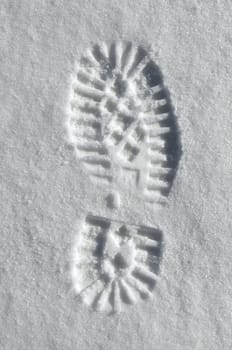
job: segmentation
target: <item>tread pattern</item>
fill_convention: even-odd
[[[130,225],[100,217],[88,215],[80,232],[73,250],[72,263],[72,278],[75,291],[81,298],[83,302],[96,310],[110,313],[113,312],[119,312],[124,309],[127,305],[134,304],[153,295],[153,290],[157,281],[158,277],[162,252],[162,232],[158,229],[141,226]]]
[[[162,76],[160,70],[152,60],[149,53],[139,46],[126,42],[117,42],[108,46],[103,43],[87,50],[81,58],[71,82],[67,128],[70,142],[74,145],[77,155],[84,165],[91,177],[111,184],[115,175],[115,163],[125,170],[125,175],[128,170],[132,170],[139,174],[137,183],[134,185],[141,189],[145,199],[150,202],[156,202],[163,203],[170,188],[175,171],[178,149],[178,136],[171,105],[162,81]]]

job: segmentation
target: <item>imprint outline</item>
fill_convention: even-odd
[[[103,217],[87,214],[79,240],[74,249],[72,264],[72,276],[75,290],[83,301],[97,311],[110,312],[119,312],[126,306],[130,304],[134,304],[140,300],[152,297],[153,290],[159,275],[163,249],[163,235],[160,229],[153,228],[142,225],[129,225],[119,220],[111,220]],[[88,270],[94,272],[92,276],[88,282],[81,286],[81,270],[84,277],[89,275]],[[86,252],[96,252],[91,256],[89,261],[86,256]],[[96,247],[92,242],[97,236]],[[89,266],[86,270],[82,266]],[[104,261],[105,267],[101,268]],[[122,276],[118,273],[126,273]],[[89,231],[84,232],[88,227]],[[129,230],[133,230],[129,235]],[[85,241],[81,243],[81,238]]]
[[[163,82],[163,77],[161,71],[152,59],[149,51],[145,51],[141,46],[136,46],[129,42],[118,42],[108,46],[103,43],[94,45],[92,49],[88,49],[82,57],[72,80],[69,102],[69,115],[66,123],[70,142],[74,144],[76,152],[85,166],[91,177],[110,184],[113,180],[112,167],[112,162],[108,137],[104,138],[102,127],[102,116],[105,112],[102,106],[106,101],[106,106],[111,117],[110,124],[115,124],[115,120],[122,118],[122,124],[125,124],[126,118],[134,118],[130,125],[125,129],[128,133],[120,134],[121,130],[117,121],[116,127],[109,135],[115,137],[119,145],[123,143],[123,150],[129,160],[124,164],[121,156],[122,168],[126,171],[133,170],[144,175],[138,177],[135,186],[142,189],[143,197],[147,202],[163,204],[171,188],[176,172],[181,153],[179,134],[176,118],[173,111],[169,93]],[[124,105],[118,107],[118,114],[114,115],[115,102],[114,97],[123,95],[123,85],[129,84],[132,78],[133,82],[141,78],[142,73],[148,85],[148,93],[152,94],[152,99],[156,106],[151,111],[152,116],[145,113],[142,122],[143,141],[146,145],[148,155],[145,171],[134,167],[133,163],[141,153],[141,143],[132,141],[128,128],[136,129],[140,122],[137,115],[133,116],[130,111],[128,115],[128,108]],[[115,96],[112,97],[112,88],[116,83]],[[85,119],[81,114],[85,114]],[[75,123],[79,127],[74,127]],[[110,106],[107,105],[110,101]]]

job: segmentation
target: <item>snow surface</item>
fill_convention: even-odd
[[[231,20],[232,2],[227,0],[190,1],[178,0],[135,1],[20,0],[0,0],[0,40],[1,164],[0,168],[1,186],[1,200],[0,301],[0,347],[5,350],[86,349],[108,350],[125,349],[163,350],[170,349],[232,349],[231,330],[232,319],[231,218],[232,133],[231,110],[232,81],[230,76],[232,40],[231,35]],[[103,41],[109,42],[120,39],[143,45],[152,45],[157,63],[162,72],[165,85],[169,90],[181,134],[182,155],[174,182],[165,207],[158,211],[146,206],[142,200],[122,201],[118,211],[105,206],[107,190],[91,182],[67,141],[65,122],[70,79],[76,63],[86,48]],[[138,303],[121,313],[109,316],[92,310],[79,301],[72,289],[69,259],[79,224],[89,212],[133,223],[159,227],[163,233],[165,245],[160,276],[154,292],[154,299]]]

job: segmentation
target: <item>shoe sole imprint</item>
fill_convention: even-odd
[[[109,313],[114,312],[119,312],[129,305],[137,303],[142,299],[150,298],[158,278],[162,253],[163,237],[162,232],[158,229],[142,226],[132,225],[102,217],[88,215],[86,218],[74,245],[71,264],[71,274],[75,292],[80,296],[84,303],[96,310]]]
[[[95,46],[85,52],[77,66],[71,82],[68,109],[67,127],[69,140],[74,146],[78,157],[83,163],[91,178],[97,180],[97,182],[112,183],[115,175],[115,166],[121,168],[126,172],[134,172],[136,180],[136,187],[141,189],[145,200],[153,203],[165,201],[165,197],[168,193],[175,174],[178,159],[178,136],[176,122],[166,88],[164,87],[160,70],[150,57],[150,53],[145,51],[141,46],[135,46],[130,43],[118,42],[108,46],[103,43]]]

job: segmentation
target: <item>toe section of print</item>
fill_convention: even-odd
[[[72,253],[71,268],[71,275],[73,284],[75,291],[81,298],[84,303],[95,310],[109,313],[114,312],[119,312],[130,305],[135,304],[144,299],[151,298],[158,278],[163,248],[163,237],[162,233],[159,229],[143,226],[132,225],[102,217],[88,215],[81,226],[76,238]]]
[[[179,140],[176,120],[167,89],[164,84],[161,71],[150,55],[150,51],[129,42],[119,42],[107,45],[103,43],[95,45],[82,55],[71,80],[68,107],[67,128],[69,140],[73,145],[77,156],[86,171],[94,182],[99,185],[110,185],[117,182],[117,187],[124,188],[128,178],[132,179],[130,184],[140,197],[147,202],[163,204],[170,190],[175,174],[180,154]]]

